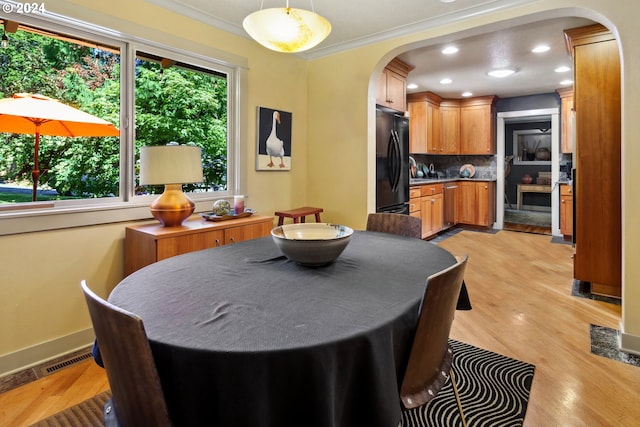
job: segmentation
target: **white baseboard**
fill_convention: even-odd
[[[37,365],[54,358],[73,352],[91,345],[94,341],[95,335],[92,328],[88,328],[69,335],[45,342],[10,353],[0,356],[0,377],[14,373]]]
[[[629,353],[640,355],[640,336],[631,335],[624,332],[624,326],[622,322],[620,324],[620,332],[618,337],[618,341],[620,350]]]

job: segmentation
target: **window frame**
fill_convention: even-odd
[[[189,193],[189,197],[196,203],[196,211],[203,211],[212,205],[212,201],[241,193],[240,122],[241,82],[247,80],[242,76],[243,66],[225,59],[221,60],[166,44],[122,33],[71,18],[47,12],[41,15],[0,14],[1,18],[11,20],[47,31],[55,32],[90,41],[120,48],[120,178],[120,193],[118,197],[108,198],[65,200],[49,202],[19,203],[0,210],[0,236],[20,233],[148,219],[152,219],[148,206],[158,195],[134,195],[134,182],[135,142],[134,138],[135,86],[134,64],[137,51],[142,51],[173,59],[215,72],[227,74],[227,191]],[[157,32],[157,39],[165,39],[167,34]]]

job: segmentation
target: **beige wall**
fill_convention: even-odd
[[[272,53],[249,40],[213,29],[201,23],[177,16],[141,0],[113,0],[106,2],[59,0],[46,6],[55,12],[138,36],[173,44],[177,47],[195,46],[201,53],[247,65],[246,79],[248,86],[241,112],[242,157],[246,167],[242,179],[249,206],[266,215],[278,209],[308,204],[325,207],[325,219],[363,229],[366,215],[375,206],[374,135],[374,75],[395,55],[408,47],[436,41],[438,37],[503,21],[541,13],[545,16],[583,16],[598,20],[616,31],[622,44],[623,76],[632,76],[631,70],[640,70],[640,57],[637,50],[640,33],[636,20],[640,13],[638,2],[625,0],[542,0],[507,11],[500,12],[307,62],[296,56]],[[122,276],[124,223],[0,237],[1,268],[0,283],[0,325],[0,376],[18,362],[22,366],[47,356],[44,349],[65,347],[86,339],[90,323],[78,285],[82,278],[89,279],[102,295],[106,295]],[[623,77],[623,173],[623,199],[624,249],[623,330],[636,349],[640,348],[640,222],[635,219],[640,208],[640,194],[632,185],[633,159],[640,158],[640,128],[632,125],[640,113],[640,80]],[[260,105],[294,112],[292,172],[255,172],[255,143],[256,109]]]

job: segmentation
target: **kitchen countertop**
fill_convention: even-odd
[[[447,178],[410,178],[410,185],[422,185],[436,183],[442,183],[464,181],[493,182],[497,181],[495,179],[483,178],[470,178],[452,177]]]

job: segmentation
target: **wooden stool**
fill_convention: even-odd
[[[279,217],[278,226],[283,225],[284,218],[292,218],[294,223],[305,223],[305,217],[309,215],[315,215],[315,222],[321,222],[320,213],[324,211],[322,208],[308,207],[300,207],[302,208],[291,209],[293,210],[279,211],[275,212],[275,215]]]

